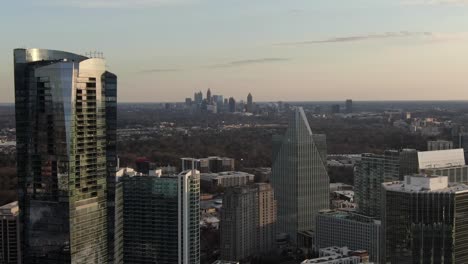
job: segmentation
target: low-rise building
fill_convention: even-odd
[[[351,251],[346,247],[329,247],[327,248],[320,249],[318,258],[304,260],[301,264],[313,264],[317,263],[324,264],[350,264],[369,263],[368,255],[366,251],[364,250]]]
[[[382,257],[381,249],[382,233],[381,222],[373,218],[351,212],[324,210],[317,216],[316,227],[316,248],[324,248],[333,246],[348,247],[352,250],[366,250],[368,253],[371,261],[378,262]]]
[[[427,144],[427,150],[429,151],[444,150],[453,149],[453,143],[452,141],[442,140],[437,140],[433,141],[428,141]]]
[[[244,172],[232,171],[226,171],[228,172],[210,173],[202,173],[200,176],[201,184],[201,188],[206,191],[215,192],[221,188],[234,187],[243,186],[254,182],[254,175],[249,173]]]
[[[186,170],[195,169],[203,173],[214,173],[226,171],[231,171],[235,170],[235,160],[231,158],[223,157],[213,156],[211,157],[198,159],[194,158],[182,158],[182,170]]]

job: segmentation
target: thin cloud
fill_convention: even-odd
[[[148,73],[161,73],[172,72],[176,72],[181,71],[181,69],[171,68],[163,68],[161,69],[150,69],[138,71],[137,73],[143,73],[141,74]]]
[[[158,7],[170,5],[184,4],[196,1],[197,0],[43,0],[38,3],[54,6],[69,6],[83,8],[139,8]]]
[[[218,64],[209,66],[209,68],[217,68],[232,67],[249,65],[256,64],[261,64],[270,63],[283,62],[291,60],[291,58],[260,58],[258,59],[253,59],[243,60],[233,61],[223,64]]]
[[[468,5],[468,0],[403,0],[402,4],[403,3],[405,5]]]
[[[300,45],[315,44],[330,43],[353,42],[370,40],[381,39],[399,38],[416,37],[429,37],[433,35],[431,32],[414,32],[403,31],[399,32],[390,32],[378,34],[357,35],[341,37],[336,37],[327,39],[307,41],[285,43],[281,43],[281,45]]]

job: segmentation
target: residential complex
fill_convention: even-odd
[[[356,165],[355,172],[355,198],[358,205],[358,211],[362,214],[373,217],[380,217],[381,185],[383,182],[399,180],[399,160],[400,162],[399,151],[389,150],[382,155],[372,154],[363,154],[360,162]]]
[[[159,176],[122,176],[121,180],[123,187],[123,220],[124,227],[123,231],[124,245],[124,263],[144,264],[148,263],[169,264],[200,264],[200,193],[199,172],[195,170],[188,170],[177,175]]]
[[[103,263],[109,260],[108,234],[114,232],[108,229],[108,222],[112,217],[108,212],[108,200],[115,194],[107,192],[109,178],[113,178],[111,168],[115,162],[115,121],[116,83],[116,76],[106,70],[106,61],[98,57],[92,58],[61,51],[38,49],[14,49],[17,165],[20,219],[22,228],[23,263]]]
[[[223,206],[221,212],[221,225],[220,229],[221,247],[221,258],[238,261],[247,259],[257,254],[267,253],[273,249],[273,244],[275,239],[276,209],[276,203],[273,190],[269,184],[262,183],[248,186],[231,188],[227,189],[224,195]]]

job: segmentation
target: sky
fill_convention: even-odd
[[[213,93],[245,100],[248,93],[252,93],[255,101],[332,101],[350,98],[356,100],[468,100],[468,0],[19,0],[11,1],[3,0],[0,10],[0,103],[14,101],[13,64],[13,48],[43,48],[61,50],[82,54],[92,51],[104,52],[108,70],[118,75],[118,101],[123,102],[180,102],[200,90],[205,92],[209,87]]]

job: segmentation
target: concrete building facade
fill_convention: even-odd
[[[0,253],[0,263],[5,264],[21,264],[21,251],[20,230],[19,211],[18,202],[16,201],[11,203],[4,205],[0,207],[0,236],[1,240]]]
[[[272,187],[268,184],[264,183],[260,183],[249,186],[230,188],[226,190],[223,201],[223,206],[221,212],[221,224],[220,228],[221,246],[221,258],[238,261],[244,260],[256,254],[268,253],[273,247],[275,239],[276,207],[276,203]]]

